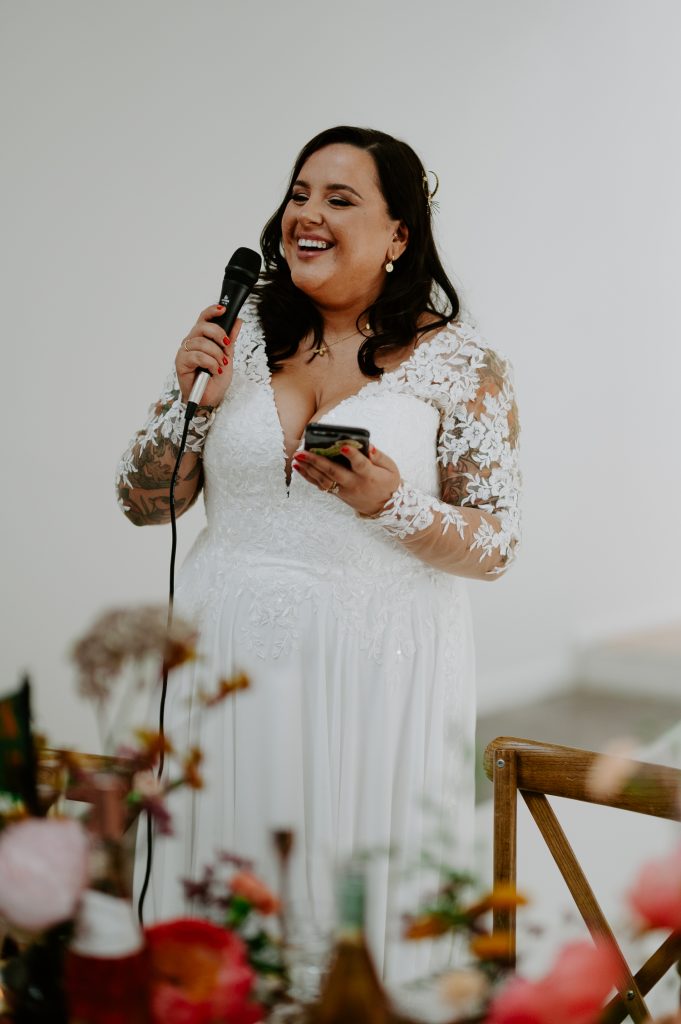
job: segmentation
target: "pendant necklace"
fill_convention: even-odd
[[[312,359],[318,356],[325,357],[335,345],[361,334],[371,328],[367,322],[360,331],[355,331],[348,335],[328,342],[322,337],[317,343],[312,352]]]

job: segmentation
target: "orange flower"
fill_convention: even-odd
[[[496,932],[491,934],[483,934],[474,936],[470,942],[470,949],[473,954],[481,960],[494,961],[506,961],[509,957],[510,943],[511,937],[509,932]]]
[[[474,919],[491,910],[510,909],[528,904],[527,898],[516,890],[514,885],[505,884],[496,886],[493,890],[479,901],[468,908],[465,912],[470,919]]]
[[[173,754],[174,752],[172,744],[166,736],[157,731],[139,728],[135,730],[135,735],[140,742],[145,756],[154,761],[159,757],[161,753],[168,754]]]
[[[240,673],[230,678],[220,679],[217,691],[213,694],[209,694],[202,691],[199,692],[199,700],[204,706],[209,707],[216,705],[230,695],[250,687],[250,678],[244,673]]]
[[[199,771],[199,767],[203,760],[203,754],[199,747],[192,747],[185,759],[184,764],[184,781],[190,788],[199,789],[203,788],[203,778]]]
[[[280,903],[276,896],[254,875],[250,872],[243,870],[233,874],[230,883],[230,887],[233,893],[248,901],[257,910],[264,914],[270,914],[279,911]]]
[[[409,918],[403,934],[405,939],[410,940],[418,940],[437,937],[446,933],[449,927],[447,920],[443,916],[436,914],[430,914],[426,913],[417,917]]]

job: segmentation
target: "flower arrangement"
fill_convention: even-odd
[[[605,940],[572,942],[563,946],[550,970],[538,980],[528,980],[509,970],[505,959],[508,947],[507,936],[488,932],[484,918],[489,911],[523,906],[529,901],[514,889],[499,887],[481,899],[473,900],[467,895],[476,883],[471,875],[448,871],[439,889],[417,914],[405,917],[403,935],[410,940],[436,938],[451,932],[466,935],[473,961],[468,968],[446,974],[440,980],[441,999],[457,1013],[457,1021],[467,1012],[482,1024],[596,1024],[607,1019],[604,1002],[622,980],[622,956]],[[634,935],[641,936],[661,928],[671,932],[668,942],[681,950],[681,846],[643,865],[624,898]],[[601,799],[648,783],[646,779],[637,779],[632,742],[624,739],[596,759],[591,770],[589,788],[595,798]],[[681,1024],[680,1013],[646,1024]]]
[[[26,784],[20,793],[2,783],[18,777],[30,730],[18,711],[26,702],[0,700],[0,769],[5,756],[12,770],[0,773],[0,935],[9,933],[18,950],[3,970],[3,984],[12,991],[23,1022],[66,1023],[68,1013],[62,982],[65,952],[91,880],[92,823],[87,816],[70,819],[61,813],[59,793],[76,791],[84,799],[97,788],[96,773],[104,768],[125,783],[124,809],[128,824],[143,810],[153,818],[159,836],[171,834],[174,825],[165,800],[172,789],[203,786],[201,750],[177,752],[159,732],[128,728],[129,701],[117,691],[119,677],[130,674],[138,691],[163,663],[169,670],[197,657],[194,627],[176,618],[169,630],[165,609],[151,607],[106,613],[74,647],[80,691],[96,704],[107,758],[94,759],[66,752],[50,752],[52,787],[31,793],[35,767],[26,763]],[[145,929],[144,975],[149,986],[144,1019],[158,1024],[253,1024],[264,1019],[269,1006],[286,997],[287,976],[283,945],[270,934],[266,920],[281,911],[277,897],[257,878],[252,863],[226,851],[196,879],[184,879],[185,892],[199,916],[160,923]],[[474,877],[449,870],[436,893],[416,913],[405,918],[404,935],[414,941],[455,933],[468,936],[471,965],[440,978],[440,995],[461,1021],[464,1014],[487,1024],[598,1024],[609,992],[618,984],[621,959],[607,943],[572,943],[563,947],[551,969],[540,979],[528,980],[508,970],[506,937],[490,933],[486,918],[491,910],[524,906],[526,899],[514,890],[498,888],[482,898],[474,898]],[[643,866],[625,896],[634,925],[640,934],[664,927],[681,946],[681,847]],[[630,748],[625,743],[595,763],[592,784],[598,796],[638,783],[631,773]],[[199,693],[208,708],[248,687],[248,678],[239,674]],[[658,1020],[657,1024],[681,1024],[681,1014]],[[162,778],[158,770],[161,760],[169,766]]]
[[[135,690],[148,690],[147,681],[156,680],[162,663],[168,671],[196,657],[194,627],[176,616],[169,628],[166,609],[155,607],[110,611],[72,648],[81,693],[96,704],[103,747],[110,753],[103,758],[58,751],[45,752],[43,740],[36,740],[37,751],[49,765],[49,784],[34,801],[16,792],[0,796],[0,934],[11,935],[17,954],[9,959],[2,977],[22,1021],[66,1022],[68,1013],[63,989],[64,957],[88,887],[93,884],[90,866],[93,837],[91,813],[77,819],[59,815],[60,795],[67,792],[87,801],[97,790],[102,774],[121,782],[126,823],[130,825],[142,810],[151,815],[159,835],[172,834],[172,820],[166,804],[167,794],[181,786],[202,787],[202,751],[176,752],[167,738],[154,731],[129,728],[129,694],[116,692],[120,677],[129,674]],[[280,955],[262,924],[262,916],[277,910],[277,900],[252,873],[252,866],[232,857],[230,881],[219,893],[217,876],[209,868],[202,882],[194,885],[197,904],[205,912],[219,905],[223,911],[222,923],[190,918],[154,925],[144,932],[149,981],[148,1018],[154,1024],[249,1024],[262,1019],[264,1010],[253,998],[258,972],[283,974]],[[15,710],[24,705],[12,697],[1,703],[2,738],[30,735],[29,710],[20,724]],[[201,691],[199,698],[207,708],[248,687],[248,678],[241,674],[219,681],[215,691]],[[25,757],[25,775],[35,775],[33,751]],[[95,987],[103,980],[100,961],[93,976]],[[158,764],[163,760],[168,768],[161,778]],[[14,768],[18,759],[14,743],[11,750]]]

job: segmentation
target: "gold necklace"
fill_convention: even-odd
[[[322,337],[317,343],[312,354],[312,358],[319,356],[323,357],[327,355],[332,347],[340,343],[362,334],[370,329],[367,322],[359,331],[355,331],[348,335],[328,342]]]

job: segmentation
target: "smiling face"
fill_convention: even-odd
[[[385,279],[385,264],[388,259],[396,260],[406,248],[407,231],[402,222],[391,218],[379,184],[375,164],[369,152],[347,144],[332,144],[313,153],[301,168],[282,218],[282,242],[293,283],[321,308],[335,309],[365,307],[373,303],[382,290]]]

